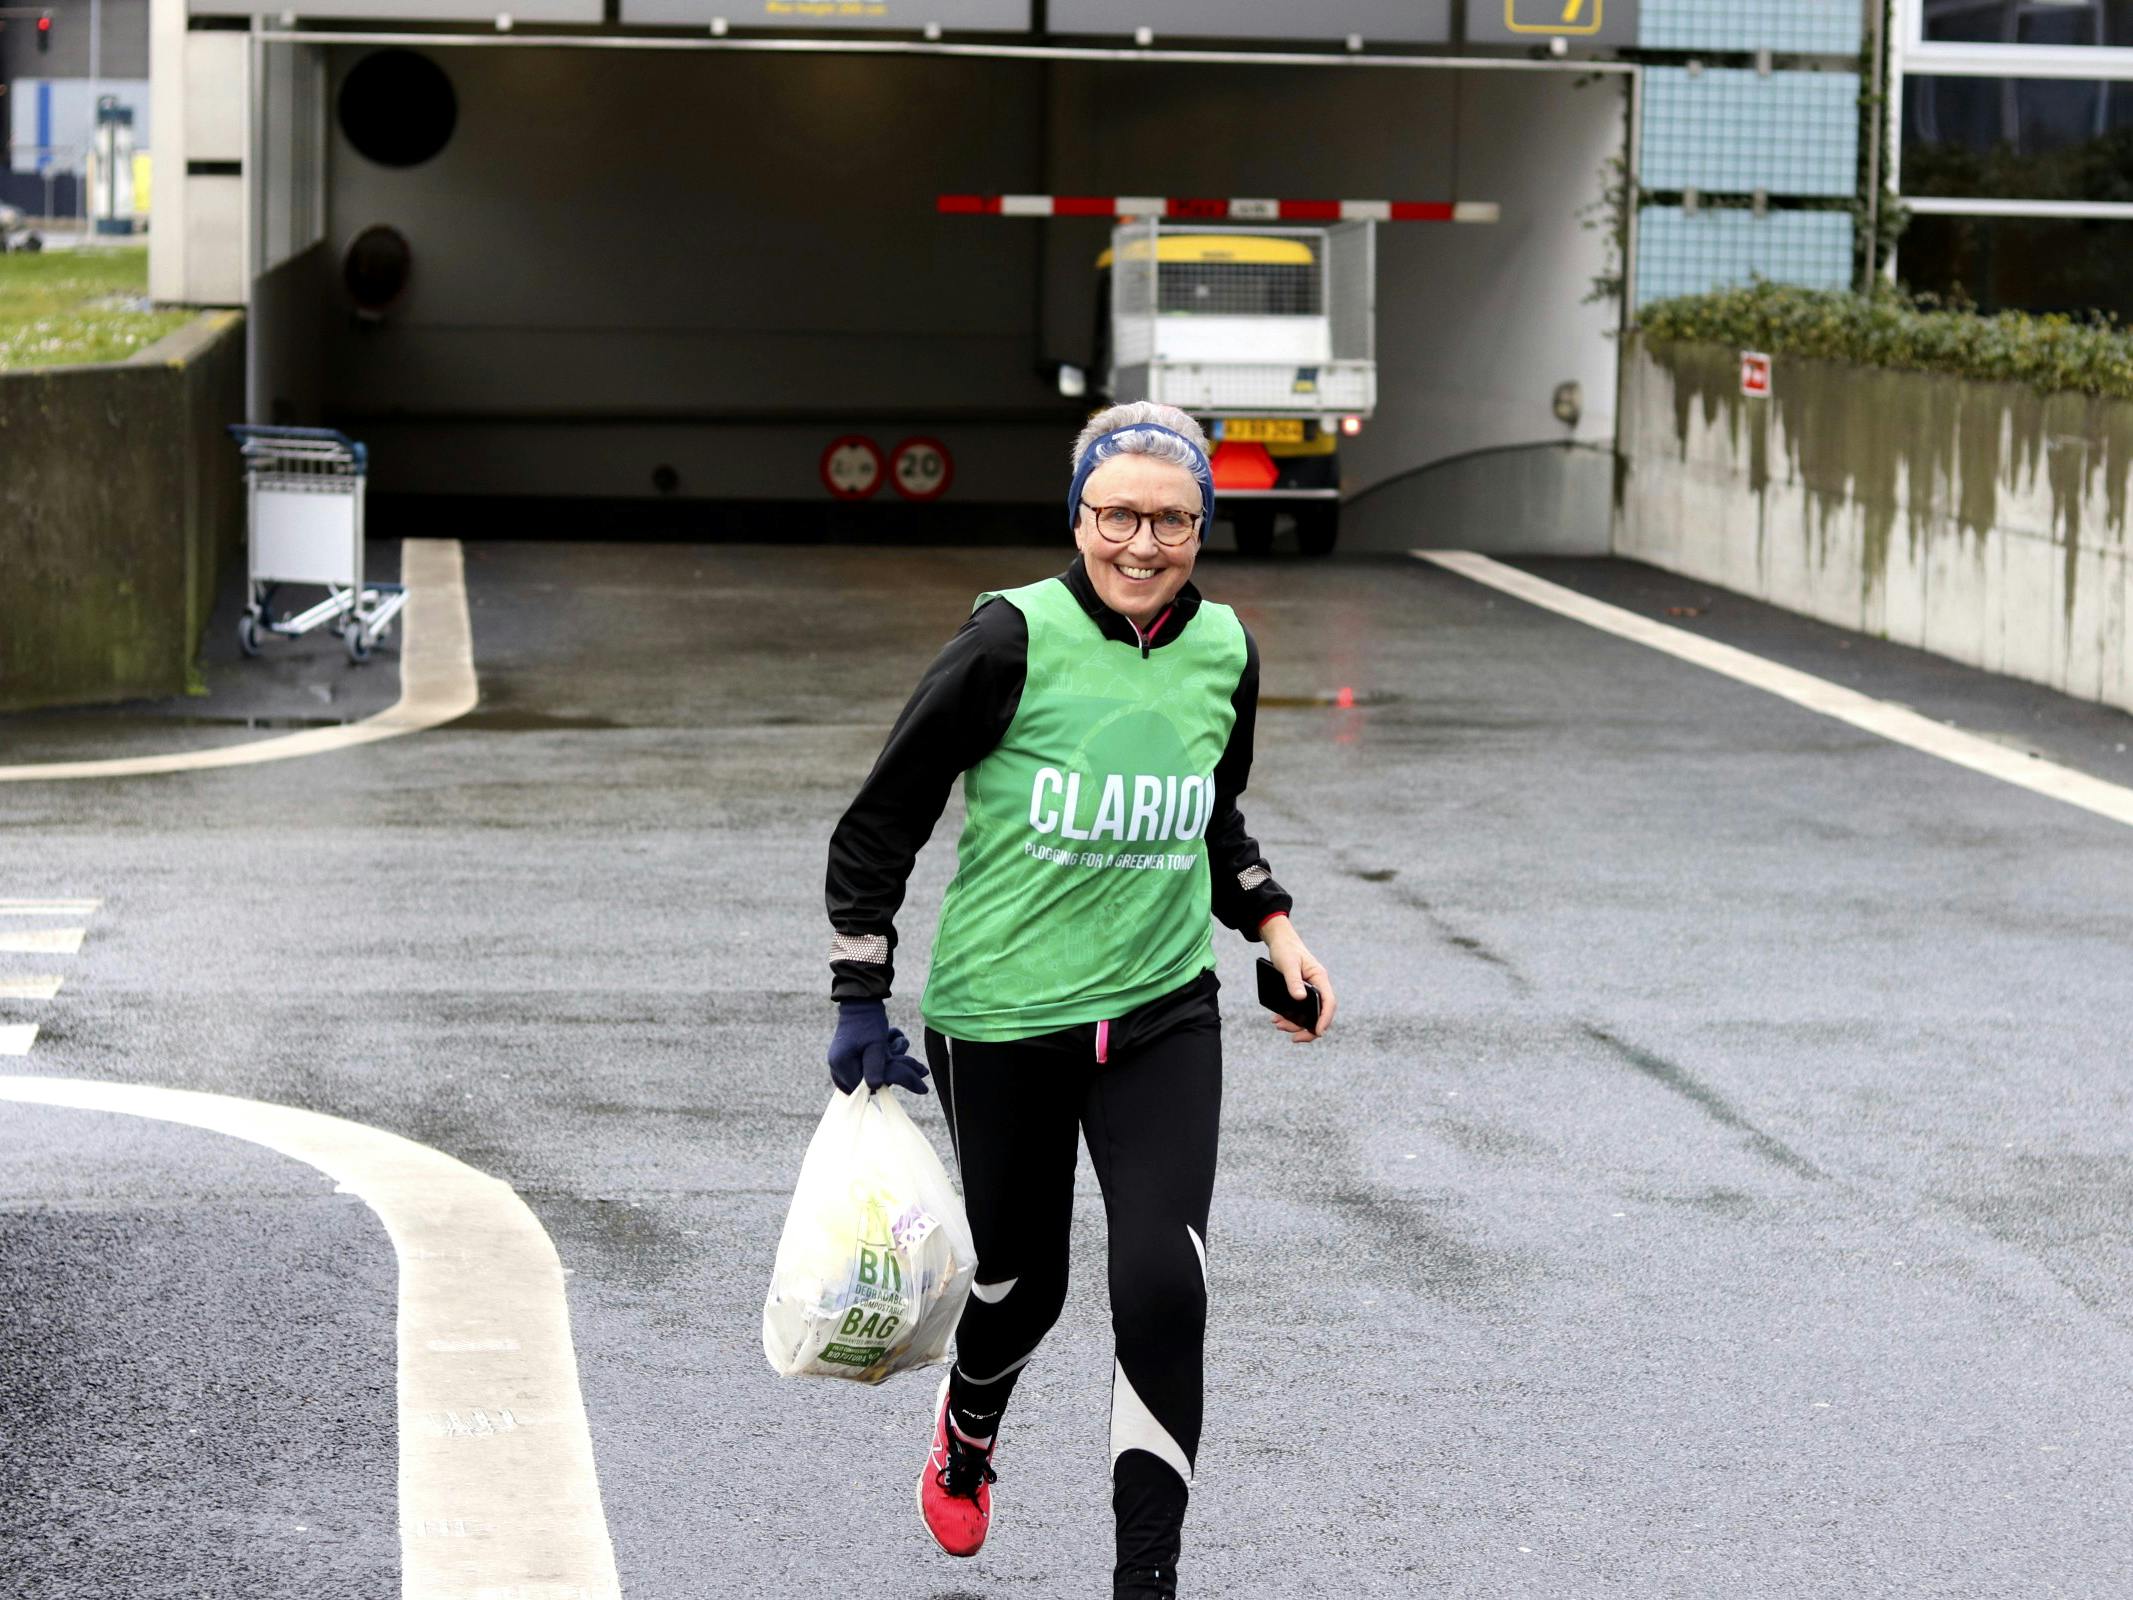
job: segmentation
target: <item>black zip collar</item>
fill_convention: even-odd
[[[1178,592],[1156,638],[1146,640],[1133,622],[1108,606],[1097,593],[1079,552],[1060,577],[1086,613],[1096,623],[1105,638],[1137,648],[1145,659],[1151,649],[1163,647],[1181,635],[1200,607],[1203,598],[1190,580]]]

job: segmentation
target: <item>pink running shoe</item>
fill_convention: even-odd
[[[937,1402],[936,1421],[928,1460],[917,1484],[917,1502],[926,1528],[944,1552],[955,1557],[971,1557],[981,1548],[987,1536],[992,1510],[991,1484],[996,1480],[991,1464],[993,1446],[975,1447],[953,1430],[948,1418],[949,1381],[944,1377]]]

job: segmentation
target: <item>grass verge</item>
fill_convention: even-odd
[[[147,254],[145,248],[94,249],[0,254],[0,371],[124,359],[188,322],[192,312],[147,310]]]

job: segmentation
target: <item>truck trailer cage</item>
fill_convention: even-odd
[[[1120,400],[1156,400],[1201,415],[1288,417],[1368,417],[1376,403],[1374,224],[1368,220],[1313,227],[1173,223],[1150,218],[1116,227],[1111,248],[1109,392]]]

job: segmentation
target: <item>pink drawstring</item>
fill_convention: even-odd
[[[1110,1021],[1098,1021],[1095,1038],[1095,1058],[1098,1064],[1107,1064]]]

